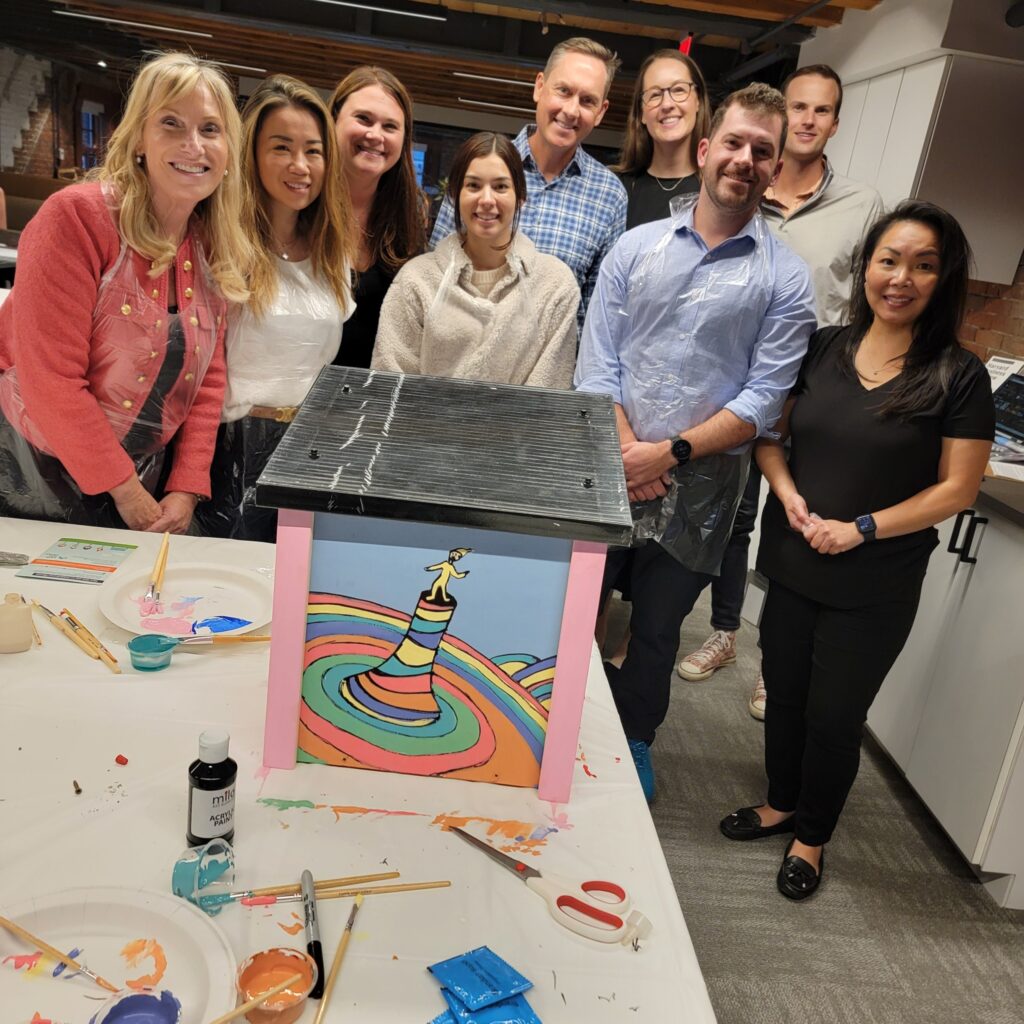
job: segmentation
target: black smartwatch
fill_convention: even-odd
[[[671,443],[671,452],[676,461],[679,466],[683,466],[690,460],[692,453],[692,444],[683,438],[679,437]]]
[[[876,524],[872,514],[864,514],[856,518],[855,523],[857,529],[862,536],[865,542],[870,542],[876,540]]]

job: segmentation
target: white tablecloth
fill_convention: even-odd
[[[268,651],[263,645],[176,654],[169,670],[148,675],[132,671],[125,646],[130,634],[106,622],[98,609],[99,587],[14,578],[15,569],[0,568],[0,595],[15,589],[57,610],[66,604],[121,659],[124,675],[113,675],[99,662],[90,661],[38,615],[44,647],[0,658],[0,906],[69,886],[114,885],[168,891],[172,865],[184,847],[188,770],[201,729],[220,725],[231,732],[231,754],[239,764],[236,811],[237,886],[243,888],[295,881],[304,867],[320,878],[397,869],[404,881],[451,879],[450,889],[371,897],[364,902],[327,1020],[336,1024],[424,1024],[445,1007],[427,965],[486,943],[536,983],[527,998],[545,1024],[619,1022],[714,1022],[710,1002],[650,816],[643,799],[595,648],[571,803],[542,804],[533,790],[306,765],[290,772],[260,768]],[[655,928],[639,949],[595,943],[556,925],[539,897],[442,826],[440,814],[471,818],[468,828],[485,837],[494,822],[517,821],[552,830],[525,858],[537,867],[575,878],[611,879],[625,886]],[[151,567],[160,537],[0,519],[0,548],[36,556],[61,536],[132,540],[140,545],[122,568]],[[274,945],[305,946],[301,931],[292,939],[280,926],[294,923],[295,903],[255,911],[233,905],[216,917],[240,961],[251,952]],[[171,560],[242,565],[272,574],[274,548],[270,545],[174,537]],[[351,905],[348,899],[320,902],[325,957],[329,963]],[[0,1007],[7,985],[50,983],[26,978],[0,966]]]

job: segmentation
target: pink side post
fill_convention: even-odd
[[[302,664],[305,640],[314,514],[309,511],[283,509],[279,511],[276,545],[272,630],[265,725],[263,767],[291,769],[295,768],[301,695]]]
[[[558,648],[556,667],[538,790],[539,799],[563,804],[569,799],[588,675],[607,547],[595,542],[576,541],[573,545]]]

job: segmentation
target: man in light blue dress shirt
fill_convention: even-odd
[[[608,93],[620,60],[601,44],[584,37],[574,37],[555,46],[543,72],[538,73],[535,84],[536,123],[523,128],[513,142],[523,159],[528,195],[518,226],[540,252],[558,257],[573,271],[582,295],[577,320],[581,327],[601,262],[626,227],[627,195],[617,176],[584,151],[581,144],[601,122],[608,107]],[[455,229],[451,202],[446,198],[439,212],[430,240],[431,249]]]
[[[583,332],[575,382],[578,390],[612,395],[615,402],[627,485],[632,502],[643,502],[649,540],[636,548],[610,550],[605,575],[605,593],[628,564],[633,603],[629,649],[620,669],[609,666],[610,683],[645,793],[651,799],[655,788],[649,748],[666,713],[681,623],[713,576],[728,538],[752,440],[770,432],[794,383],[815,323],[814,295],[807,266],[769,232],[757,207],[766,188],[778,175],[787,122],[785,103],[778,91],[756,83],[729,96],[716,111],[710,133],[697,150],[703,185],[694,205],[680,207],[672,219],[642,226],[624,234],[603,263]]]

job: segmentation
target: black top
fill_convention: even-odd
[[[395,275],[378,262],[356,276],[354,295],[356,309],[344,325],[340,349],[333,362],[334,365],[364,368],[370,367],[379,321],[382,303]]]
[[[700,189],[700,176],[696,173],[677,179],[657,178],[644,171],[619,174],[620,179],[628,195],[627,230],[650,222],[664,219],[670,216],[669,204],[673,197],[696,194]]]
[[[895,505],[936,484],[943,437],[993,440],[994,410],[989,377],[980,359],[964,349],[947,394],[935,407],[906,420],[876,414],[897,377],[872,390],[865,389],[857,377],[841,372],[836,356],[850,328],[828,327],[814,333],[793,394],[796,398],[790,417],[791,454],[789,469],[810,513],[845,522]],[[890,594],[900,586],[916,586],[937,543],[937,531],[931,527],[904,536],[867,542],[839,555],[819,555],[798,533],[790,528],[780,501],[772,493],[765,506],[757,565],[767,577],[818,602],[845,609],[871,603],[879,593]]]

